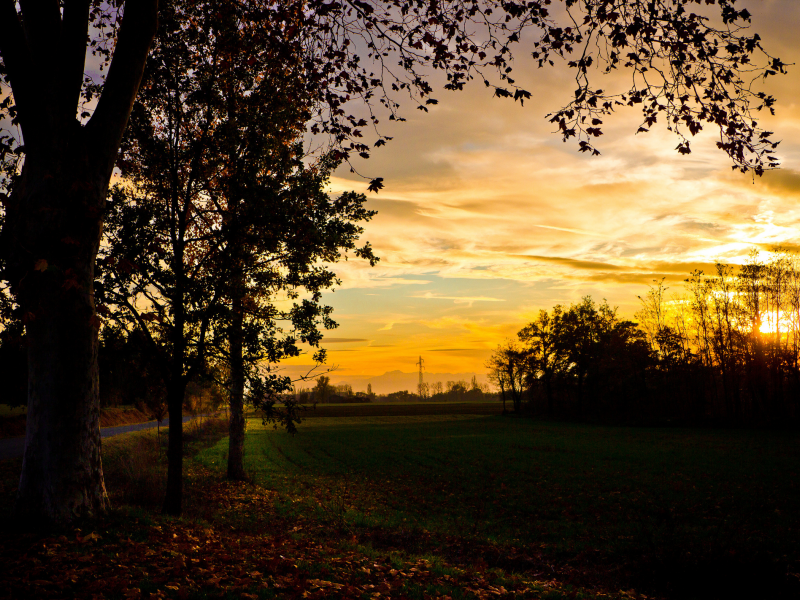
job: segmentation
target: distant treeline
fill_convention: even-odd
[[[336,385],[331,384],[329,376],[321,375],[316,379],[316,385],[312,388],[294,388],[294,399],[301,404],[334,403],[361,403],[370,402],[374,399],[371,389],[366,392],[353,392],[352,386],[348,384]]]
[[[621,319],[605,301],[598,306],[588,295],[579,303],[542,311],[512,339],[499,346],[487,364],[492,380],[511,410],[569,418],[647,423],[718,423],[772,425],[797,424],[800,413],[800,257],[796,252],[773,251],[764,262],[755,251],[741,267],[717,263],[714,276],[695,270],[685,282],[684,294],[667,297],[662,279],[640,298],[642,308],[635,316],[638,322]]]
[[[497,394],[491,393],[489,386],[478,382],[475,375],[469,383],[465,380],[429,383],[424,383],[417,386],[417,393],[412,393],[407,390],[402,390],[384,395],[374,393],[369,383],[366,391],[354,392],[350,384],[334,385],[330,383],[330,377],[324,375],[317,378],[315,386],[311,388],[298,388],[294,390],[295,399],[303,404],[326,403],[394,402],[446,402],[450,401],[455,402],[488,401],[497,399]]]
[[[490,392],[490,386],[477,381],[477,377],[473,376],[470,382],[463,380],[431,383],[425,382],[417,385],[417,393],[412,393],[406,390],[400,391],[377,397],[376,401],[397,402],[427,402],[471,402],[495,400],[498,396]]]

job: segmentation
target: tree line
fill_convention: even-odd
[[[295,400],[303,404],[334,403],[397,402],[454,402],[494,400],[496,396],[490,389],[489,385],[478,382],[477,377],[473,376],[470,382],[463,380],[431,383],[425,382],[417,386],[417,393],[401,390],[385,394],[373,393],[372,384],[368,382],[366,391],[354,391],[351,384],[345,383],[335,385],[330,382],[330,376],[320,375],[312,388],[297,386],[293,388],[292,395]]]
[[[649,423],[784,425],[797,422],[800,415],[800,255],[795,251],[777,249],[763,259],[755,249],[741,266],[716,263],[715,272],[709,276],[698,270],[689,274],[681,294],[668,294],[663,280],[655,282],[642,297],[635,321],[623,319],[606,301],[598,304],[589,297],[567,307],[558,305],[549,311],[541,310],[536,318],[518,332],[517,337],[500,345],[487,363],[492,380],[514,412],[532,412],[557,417]]]

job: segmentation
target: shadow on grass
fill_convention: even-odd
[[[110,573],[118,573],[120,563],[127,569],[146,569],[135,582],[142,594],[163,592],[164,597],[178,597],[190,587],[171,572],[184,574],[195,582],[187,597],[196,598],[256,593],[257,597],[280,596],[307,588],[311,595],[323,592],[334,595],[349,585],[369,596],[385,575],[376,568],[405,573],[406,581],[384,594],[423,598],[428,585],[411,582],[411,566],[424,559],[447,565],[458,577],[441,590],[454,597],[479,581],[492,597],[575,598],[799,598],[798,564],[743,552],[744,543],[736,544],[737,551],[721,554],[716,546],[704,552],[687,552],[687,532],[676,533],[681,520],[669,511],[650,515],[635,544],[546,553],[532,543],[491,542],[481,538],[479,528],[465,527],[461,534],[433,532],[386,519],[371,523],[348,520],[352,499],[360,493],[356,487],[343,485],[338,497],[322,498],[327,506],[313,512],[300,498],[250,483],[224,482],[221,463],[209,469],[187,459],[186,512],[181,521],[158,516],[166,473],[165,435],[141,432],[104,443],[104,467],[115,510],[105,518],[83,527],[83,537],[95,528],[102,540],[77,544],[75,531],[44,540],[28,536],[13,541],[37,560],[50,561],[48,552],[69,548],[68,559],[79,564],[88,557]],[[225,437],[225,421],[187,427],[187,457]],[[21,461],[5,461],[0,466],[3,482],[3,499],[7,499],[18,475]],[[268,592],[240,584],[256,572],[270,579]],[[237,548],[242,544],[270,557],[245,568],[251,558]],[[556,582],[545,592],[534,591],[531,581]],[[216,563],[194,549],[207,546],[215,548]],[[558,443],[548,442],[537,451],[551,453]],[[293,551],[300,557],[293,566],[284,563]],[[129,545],[135,547],[124,560],[111,553],[128,552]],[[311,497],[322,488],[318,486],[306,491]],[[227,569],[229,581],[216,574]],[[358,572],[342,571],[358,564]],[[508,589],[505,595],[490,590]],[[48,591],[38,597],[55,597]]]

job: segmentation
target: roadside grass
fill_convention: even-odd
[[[106,485],[112,504],[129,505],[153,509],[157,509],[163,501],[166,488],[168,427],[162,427],[159,432],[153,429],[119,435],[103,441],[103,463]],[[228,422],[222,418],[205,417],[195,419],[184,424],[184,454],[186,459],[190,459],[202,449],[216,442],[228,434]]]
[[[100,412],[100,427],[106,427],[133,424],[146,422],[154,420],[152,416],[140,410],[134,406],[120,406],[114,407],[102,408]]]
[[[102,441],[102,457],[105,482],[112,508],[129,506],[151,510],[157,509],[163,501],[166,481],[166,450],[168,428],[162,427],[159,435],[155,429],[125,433]],[[227,420],[213,417],[202,417],[184,424],[184,453],[189,460],[202,449],[214,444],[227,434]],[[22,457],[0,461],[0,521],[6,521],[5,526],[13,526],[12,519],[15,498],[22,466]]]
[[[19,406],[13,407],[6,404],[0,404],[0,419],[3,418],[17,416],[26,414],[27,410],[27,406]]]
[[[556,571],[582,582],[596,582],[688,597],[711,597],[748,589],[762,597],[797,593],[800,570],[800,434],[778,431],[647,429],[536,422],[528,419],[456,415],[444,416],[318,418],[307,420],[296,437],[250,421],[246,446],[247,468],[257,484],[277,492],[276,510],[285,517],[310,518],[372,546],[416,553],[443,552],[448,559],[482,561],[511,572]],[[226,446],[222,443],[198,453],[197,462],[218,471],[226,461]]]

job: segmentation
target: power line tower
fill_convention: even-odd
[[[421,391],[423,384],[423,376],[424,362],[421,356],[420,356],[418,362],[414,364],[419,366],[419,383],[418,381],[419,388]]]

